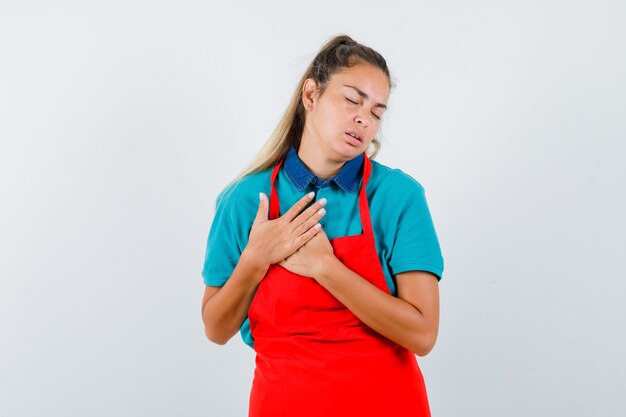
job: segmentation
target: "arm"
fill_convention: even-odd
[[[222,345],[228,342],[239,330],[246,316],[259,284],[270,265],[260,264],[248,251],[244,250],[231,276],[222,287],[210,286],[205,286],[205,291],[202,303],[202,318],[207,338],[216,343]]]
[[[206,286],[202,309],[202,316],[207,338],[219,344],[225,344],[241,327],[260,283],[271,265],[290,255],[318,233],[320,229],[313,227],[323,215],[318,212],[325,202],[320,200],[302,212],[313,196],[312,192],[298,200],[285,214],[274,220],[268,220],[269,201],[265,195],[260,199],[258,209],[250,231],[248,243],[238,259],[233,271],[222,287]],[[219,229],[212,226],[207,252],[214,262],[221,262],[220,254],[229,252],[219,249],[221,244],[227,244],[233,240],[232,233],[230,239],[216,237],[217,233],[213,236],[213,231]],[[217,222],[227,230],[233,222]],[[205,283],[210,282],[205,275]]]
[[[420,356],[426,356],[432,349],[437,339],[439,320],[439,302],[438,281],[435,275],[425,271],[408,271],[395,275],[398,291],[398,298],[384,292],[359,275],[348,268],[336,257],[332,256],[322,263],[323,267],[315,279],[322,285],[361,320],[370,327],[389,339],[405,347]]]

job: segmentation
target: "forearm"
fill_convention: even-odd
[[[323,262],[322,269],[315,279],[369,327],[391,340],[421,356],[427,354],[430,349],[429,338],[429,328],[425,319],[421,312],[411,304],[404,300],[381,290],[361,276],[348,268],[333,255]]]
[[[270,266],[257,262],[245,249],[231,276],[226,282],[206,303],[202,309],[202,317],[207,337],[218,344],[224,344],[238,332],[246,316],[259,284]]]

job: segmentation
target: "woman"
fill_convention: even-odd
[[[249,406],[249,416],[430,416],[425,384],[414,354],[423,356],[432,350],[438,334],[439,308],[438,284],[443,271],[443,259],[422,186],[408,174],[373,161],[381,143],[376,138],[392,85],[386,62],[380,54],[342,34],[327,42],[307,69],[279,126],[254,163],[218,195],[215,214],[208,240],[203,275],[206,286],[201,310],[207,338],[223,345],[238,331],[257,354]]]

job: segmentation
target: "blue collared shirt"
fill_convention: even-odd
[[[318,177],[309,170],[300,159],[293,145],[287,152],[284,163],[284,168],[288,176],[299,191],[303,191],[310,185],[315,190],[329,186],[334,182],[345,191],[352,193],[358,192],[361,178],[362,178],[362,170],[364,159],[364,154],[362,153],[356,157],[346,162],[340,170],[334,177],[324,180]]]

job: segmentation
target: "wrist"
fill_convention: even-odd
[[[263,274],[269,269],[270,265],[262,256],[258,256],[254,250],[249,247],[245,247],[240,257],[240,262],[242,262],[250,268],[257,272],[261,273],[262,271]]]
[[[316,276],[320,282],[321,281],[326,280],[333,276],[334,272],[339,267],[343,265],[335,255],[333,253],[325,255],[321,258],[318,264],[318,270]]]

